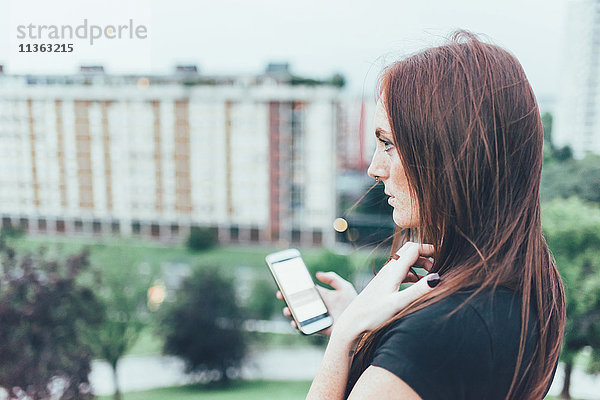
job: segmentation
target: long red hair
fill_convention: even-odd
[[[521,336],[516,368],[506,399],[542,399],[560,353],[565,321],[566,307],[562,282],[541,230],[540,209],[540,178],[542,166],[543,131],[538,106],[532,89],[518,60],[504,49],[481,41],[472,33],[460,31],[455,33],[447,44],[422,51],[387,67],[381,75],[379,92],[387,111],[396,147],[407,176],[411,190],[419,202],[420,219],[418,228],[402,231],[397,229],[391,249],[392,255],[410,238],[436,246],[433,270],[442,276],[441,284],[435,290],[417,300],[377,329],[366,334],[360,339],[349,380],[352,386],[368,365],[378,339],[394,321],[443,299],[468,286],[479,285],[474,295],[487,288],[507,287],[520,294],[522,301]],[[539,337],[532,359],[523,360],[531,303],[539,321]]]

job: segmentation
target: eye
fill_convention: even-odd
[[[383,143],[384,147],[384,150],[386,153],[394,147],[392,143],[384,139],[378,138],[379,142]]]

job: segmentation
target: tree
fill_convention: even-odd
[[[247,352],[246,338],[242,330],[244,312],[235,299],[234,280],[225,276],[217,267],[201,267],[183,283],[174,302],[161,310],[160,328],[165,339],[163,353],[181,357],[185,361],[187,372],[204,372],[214,376],[214,380],[223,385],[227,385],[230,378],[236,375]]]
[[[17,253],[2,242],[0,246],[0,255],[2,259],[0,276],[0,385],[12,390],[15,398],[45,399],[51,396],[50,382],[58,384],[59,390],[52,398],[71,399],[87,399],[91,397],[88,379],[92,357],[92,350],[86,338],[103,321],[103,308],[91,288],[95,280],[89,270],[88,253],[84,251],[65,260],[46,260],[42,252],[35,255]]]
[[[350,281],[352,280],[352,276],[354,272],[349,257],[345,255],[337,254],[331,251],[327,250],[316,259],[309,262],[307,260],[307,266],[312,278],[319,271],[327,272],[328,271],[334,271],[343,278]]]
[[[553,151],[553,157],[557,160],[561,162],[574,159],[573,158],[573,153],[571,147],[567,145],[560,148],[554,148]]]
[[[553,150],[554,148],[552,138],[553,117],[551,113],[547,112],[545,112],[541,115],[541,119],[543,127],[544,138],[544,142],[549,144]]]
[[[217,237],[215,233],[212,229],[204,227],[192,227],[186,243],[188,248],[194,251],[198,251],[208,249],[212,247],[217,244]]]
[[[561,162],[573,159],[572,149],[568,145],[560,148],[556,147],[553,141],[552,134],[553,122],[553,118],[552,114],[548,112],[544,112],[541,117],[543,127],[544,139],[544,144],[543,148],[544,154],[544,163],[549,163],[557,161]]]
[[[566,198],[575,195],[584,200],[593,202],[600,203],[600,156],[591,154],[588,154],[583,160],[570,160],[545,164],[542,173],[541,195],[543,202],[549,201],[556,198]]]
[[[276,286],[272,278],[268,279],[259,278],[254,281],[250,297],[246,305],[247,311],[247,315],[253,318],[269,320],[277,309],[279,305],[274,299],[274,291]]]
[[[561,358],[565,366],[565,378],[561,395],[562,399],[570,399],[569,389],[571,373],[575,357],[585,346],[591,346],[595,358],[588,367],[589,371],[600,372],[600,311],[600,210],[598,206],[586,203],[575,197],[567,199],[557,199],[543,206],[542,222],[545,236],[549,247],[553,254],[565,285],[567,305],[567,320]]]
[[[129,258],[127,254],[123,254],[116,262],[120,264],[120,268],[103,268],[100,297],[106,311],[106,318],[100,328],[94,332],[91,340],[96,355],[106,360],[112,366],[115,389],[113,398],[117,400],[121,399],[121,395],[119,383],[117,376],[117,365],[119,361],[134,344],[139,337],[141,331],[148,325],[149,313],[146,303],[148,289],[151,285],[152,277],[147,273],[140,273],[135,267],[134,260]]]
[[[331,77],[330,81],[331,85],[341,88],[343,88],[345,86],[346,82],[345,76],[340,73],[336,73]]]

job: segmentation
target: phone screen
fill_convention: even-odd
[[[288,304],[302,325],[310,323],[327,316],[327,310],[301,257],[296,257],[282,261],[273,263],[272,268],[280,284],[282,290],[287,298]]]

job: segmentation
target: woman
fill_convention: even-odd
[[[352,285],[332,272],[316,276],[336,290],[320,290],[335,321],[333,327],[322,333],[331,335],[323,360],[306,398],[316,399],[542,399],[547,392],[556,369],[565,322],[565,301],[561,280],[541,232],[539,191],[542,162],[543,131],[535,96],[517,59],[497,46],[481,42],[471,33],[460,31],[447,44],[417,53],[386,68],[382,76],[375,120],[375,133],[378,143],[368,174],[384,184],[397,228],[392,247],[393,256],[357,297]],[[410,266],[422,267],[430,272],[425,278],[408,273]],[[416,282],[413,286],[398,292],[401,282]]]

